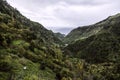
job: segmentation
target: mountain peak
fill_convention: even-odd
[[[85,26],[76,28],[77,29],[74,29],[65,37],[64,42],[70,43],[80,39],[83,39],[88,37],[94,35],[99,32],[104,28],[108,28],[108,25],[110,28],[110,26],[120,23],[120,13],[117,14],[112,16],[110,16],[107,18],[99,22],[92,25]]]

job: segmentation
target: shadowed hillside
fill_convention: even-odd
[[[79,27],[73,30],[65,37],[64,41],[65,43],[69,43],[74,42],[78,40],[87,38],[98,33],[104,29],[102,28],[105,28],[109,26],[116,25],[114,24],[119,23],[119,18],[120,14],[116,14],[118,15],[108,17],[108,18],[95,24],[87,26]]]
[[[73,30],[65,39],[64,38],[63,34],[57,33],[52,33],[54,32],[48,30],[43,26],[40,24],[36,22],[34,22],[28,19],[24,16],[17,10],[11,6],[4,0],[0,0],[0,80],[119,80],[120,78],[120,72],[119,68],[120,64],[120,36],[119,38],[120,32],[120,14],[115,15],[110,17],[105,20],[90,26],[82,27]],[[67,44],[68,43],[72,43],[67,45],[63,46],[63,38]]]

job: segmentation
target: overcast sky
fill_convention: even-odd
[[[48,29],[50,29],[54,31],[55,32],[68,33],[70,30],[79,26],[87,25],[95,23],[104,19],[108,17],[109,16],[116,14],[120,12],[120,0],[7,0],[12,6],[16,8],[25,16],[34,21],[36,21],[40,23],[46,27]]]

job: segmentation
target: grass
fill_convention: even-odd
[[[25,40],[15,40],[11,43],[16,46],[17,46],[21,45],[27,47],[31,45],[29,43],[24,41]]]

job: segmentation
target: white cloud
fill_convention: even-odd
[[[66,29],[75,27],[80,26],[92,24],[99,21],[104,19],[111,15],[118,13],[120,10],[120,0],[112,1],[114,0],[58,0],[60,1],[56,0],[8,0],[8,1],[11,5],[15,7],[24,15],[32,20],[39,22],[45,26],[46,28],[56,30],[61,30],[64,28]],[[62,29],[60,29],[61,27]]]

